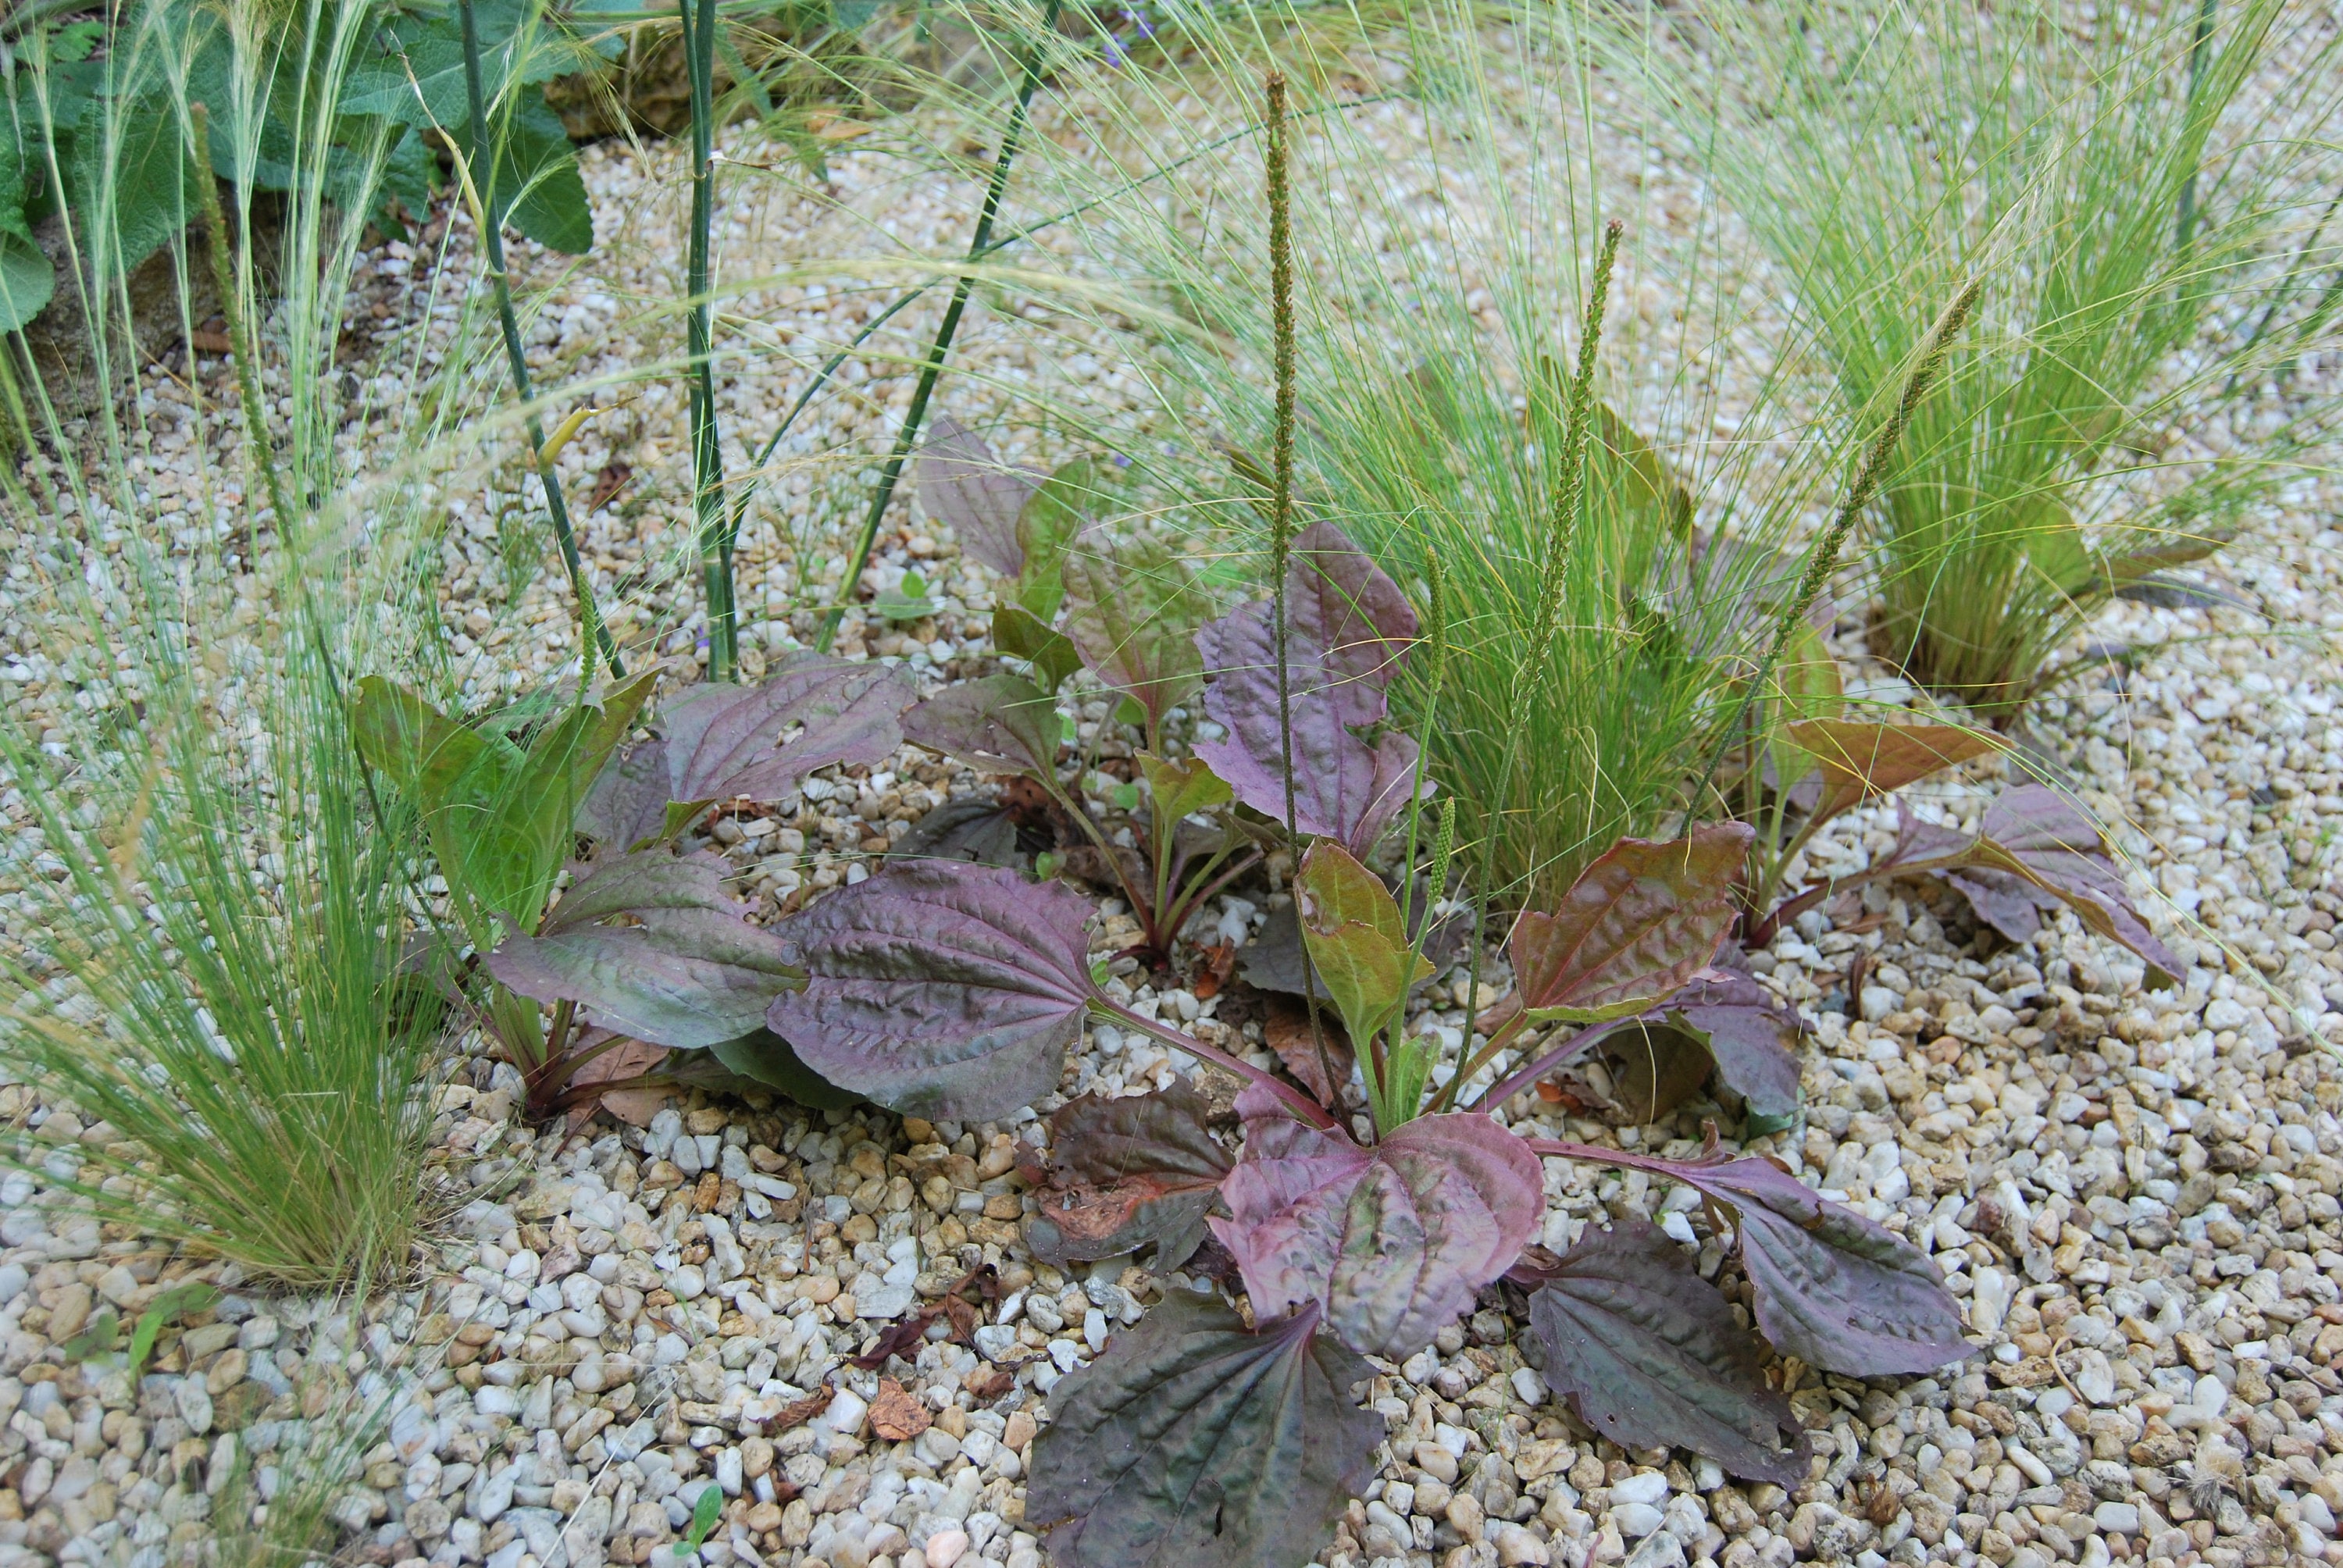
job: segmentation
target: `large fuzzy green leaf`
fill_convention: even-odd
[[[1252,1332],[1219,1300],[1174,1290],[1134,1328],[1119,1333],[1091,1366],[1063,1380],[1052,1392],[1052,1422],[1036,1442],[1026,1517],[1048,1531],[1051,1560],[1061,1568],[1295,1568],[1322,1550],[1348,1498],[1366,1481],[1383,1427],[1380,1418],[1355,1406],[1350,1391],[1373,1375],[1372,1366],[1313,1331],[1308,1312]]]

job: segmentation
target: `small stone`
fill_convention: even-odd
[[[207,1392],[216,1396],[224,1393],[244,1381],[248,1368],[247,1353],[239,1348],[231,1348],[220,1354],[206,1374],[205,1382]]]
[[[1548,1549],[1532,1532],[1519,1524],[1508,1522],[1500,1525],[1493,1533],[1493,1541],[1501,1568],[1546,1568],[1552,1560]]]
[[[956,1528],[943,1530],[930,1537],[925,1547],[925,1561],[929,1568],[954,1568],[967,1551],[970,1543],[969,1535],[963,1531]]]
[[[1646,1471],[1634,1474],[1614,1483],[1610,1489],[1613,1504],[1635,1503],[1657,1507],[1663,1505],[1671,1490],[1665,1474],[1656,1471]]]
[[[1469,1493],[1458,1493],[1452,1498],[1443,1513],[1448,1523],[1469,1543],[1478,1543],[1483,1537],[1484,1522],[1483,1510],[1479,1502]]]
[[[2136,1503],[2117,1501],[2099,1503],[2092,1513],[2093,1523],[2102,1532],[2129,1535],[2137,1534],[2140,1525],[2140,1511]]]

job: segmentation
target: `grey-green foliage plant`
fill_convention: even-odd
[[[2223,387],[2254,380],[2285,335],[2255,348],[2247,323],[2335,261],[2335,242],[2298,238],[2328,189],[2308,191],[2293,124],[2313,124],[2336,102],[2334,48],[2270,0],[2206,5],[2193,0],[2085,15],[2053,5],[1992,10],[1925,0],[1845,6],[1701,8],[1691,45],[1640,39],[1657,100],[1706,154],[1722,189],[1775,258],[1850,417],[1889,399],[1927,311],[1977,275],[1995,281],[1936,392],[1918,412],[1879,493],[1875,571],[1884,606],[1879,648],[1922,681],[2008,722],[2078,628],[2113,595],[2187,596],[2163,572],[2213,553],[2297,463],[2315,417],[2217,462],[2164,455],[2224,409]]]
[[[51,1102],[114,1129],[108,1141],[79,1144],[76,1184],[99,1217],[241,1265],[256,1277],[307,1290],[403,1269],[417,1218],[429,1111],[418,1086],[438,1037],[439,1008],[402,972],[405,816],[377,819],[354,780],[350,733],[328,669],[299,614],[241,678],[216,678],[201,665],[200,606],[156,590],[148,630],[97,642],[144,714],[118,729],[76,726],[75,745],[47,750],[30,715],[0,725],[0,749],[27,813],[11,830],[10,879],[19,886],[2,962],[13,997],[0,1019],[11,1061]]]

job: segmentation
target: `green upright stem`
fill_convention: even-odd
[[[583,643],[581,656],[589,675],[597,647],[614,678],[624,674],[618,649],[598,610],[590,582],[586,578],[558,477],[547,452],[541,420],[532,406],[532,384],[511,295],[501,234],[503,208],[495,190],[496,159],[485,103],[473,0],[458,0],[468,107],[473,132],[474,179],[480,201],[481,242],[516,396],[524,406],[526,434],[560,552],[578,603]]]
[[[685,0],[682,11],[691,116],[692,198],[688,269],[689,310],[687,314],[689,410],[694,474],[694,492],[709,634],[709,671],[711,680],[727,680],[736,673],[737,633],[730,534],[726,525],[720,441],[713,392],[710,253],[714,182],[712,75],[715,41],[720,24],[716,0]]]
[[[882,472],[852,557],[817,637],[816,650],[828,652],[875,545],[878,530],[920,432],[935,386],[956,335],[975,280],[972,274],[961,274],[922,368],[901,428]],[[987,251],[1011,166],[1030,117],[1030,106],[1041,82],[1044,44],[1037,38],[1026,53],[1013,112],[990,179],[966,260],[974,263]],[[1055,31],[1062,0],[1048,0],[1042,25],[1044,35]]]

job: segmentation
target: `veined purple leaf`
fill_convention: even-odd
[[[1324,703],[1295,702],[1292,711],[1295,830],[1302,835],[1332,838],[1363,859],[1408,803],[1414,784],[1418,750],[1415,739],[1400,731],[1388,732],[1373,747],[1354,737]],[[1282,824],[1287,818],[1274,681],[1244,675],[1213,682],[1205,695],[1205,714],[1229,732],[1225,740],[1198,741],[1193,749],[1228,783],[1238,800]]]
[[[893,752],[902,740],[899,719],[915,694],[907,677],[896,668],[800,651],[791,655],[755,688],[709,682],[690,688],[668,702],[660,715],[661,738],[633,749],[608,771],[581,814],[581,827],[621,849],[662,834],[676,823],[669,806],[743,798],[769,802],[785,799],[806,777],[823,767],[875,762]]]
[[[2065,902],[2087,927],[2131,950],[2147,962],[2150,985],[2175,985],[2187,968],[2154,936],[2140,918],[2096,826],[2066,799],[2045,786],[2028,784],[2006,790],[1987,808],[1969,879],[1997,871],[2010,881],[1999,885],[2006,896],[2012,883],[2030,884],[2035,902],[2047,908],[2051,898]],[[2007,897],[1994,900],[1988,883],[1988,900],[1977,908],[1990,921],[1996,911],[2011,921],[2009,927],[1992,922],[2016,940],[2032,936],[2039,922],[2018,920]],[[1961,875],[1948,872],[1946,879],[1976,901]]]
[[[1397,584],[1336,525],[1321,519],[1293,538],[1288,569],[1289,652],[1296,638],[1308,642],[1322,668],[1338,684],[1356,683],[1380,694],[1394,677],[1418,635],[1418,619]],[[1354,725],[1374,720],[1353,719]],[[1380,703],[1373,718],[1383,717]]]
[[[1540,1163],[1520,1140],[1478,1112],[1421,1117],[1393,1131],[1372,1150],[1293,1120],[1257,1086],[1239,1097],[1247,1138],[1243,1155],[1221,1189],[1232,1214],[1208,1222],[1238,1261],[1257,1315],[1271,1316],[1316,1307],[1332,1332],[1355,1350],[1398,1358],[1412,1354],[1470,1305],[1476,1289],[1509,1268],[1534,1231],[1544,1206]]]
[[[1588,1228],[1568,1254],[1534,1272],[1542,1282],[1531,1300],[1531,1325],[1545,1352],[1544,1377],[1555,1392],[1568,1396],[1588,1424],[1624,1447],[1683,1447],[1707,1455],[1738,1476],[1793,1486],[1808,1473],[1803,1431],[1786,1401],[1765,1383],[1760,1342],[1737,1322],[1724,1298],[1699,1276],[1689,1255],[1648,1221],[1628,1215],[1614,1221],[1611,1231]]]
[[[678,858],[656,849],[614,858],[589,869],[548,914],[536,935],[512,934],[485,960],[489,972],[510,990],[542,1001],[573,1000],[602,1026],[649,1042],[678,1049],[705,1049],[757,1029],[774,998],[804,976],[785,959],[779,939],[744,920],[746,910],[722,890],[725,862],[709,854]],[[618,927],[599,923],[614,917],[632,917],[638,924]]]
[[[1923,1372],[1971,1355],[1960,1311],[1931,1259],[1895,1233],[1847,1208],[1825,1201],[1768,1160],[1746,1157],[1710,1165],[1650,1160],[1644,1166],[1694,1186],[1735,1212],[1743,1265],[1754,1288],[1758,1325],[1777,1349],[1820,1367],[1858,1377]]]
[[[903,739],[959,759],[980,770],[1053,779],[1061,722],[1055,703],[1031,682],[1014,675],[1001,674],[949,687],[914,706],[901,719]]]
[[[1119,1332],[1096,1360],[1055,1386],[1051,1423],[1036,1440],[1025,1512],[1029,1525],[1049,1531],[1050,1559],[1061,1568],[1293,1568],[1323,1550],[1344,1504],[1368,1479],[1384,1425],[1350,1396],[1373,1368],[1314,1331],[1314,1314],[1306,1313],[1251,1331],[1221,1300],[1174,1289],[1134,1327]]]
[[[969,860],[997,867],[1011,867],[1017,862],[1017,834],[1013,820],[1000,803],[975,797],[959,797],[930,810],[894,847],[890,856],[899,862],[922,859]]]
[[[1233,1161],[1205,1124],[1209,1109],[1202,1096],[1182,1078],[1167,1090],[1112,1099],[1084,1094],[1052,1115],[1049,1178],[1026,1224],[1026,1237],[1036,1256],[1054,1263],[1118,1256],[1153,1243],[1156,1272],[1180,1268],[1203,1239],[1205,1210]]]
[[[1686,839],[1664,842],[1624,839],[1585,869],[1550,914],[1532,911],[1520,917],[1509,943],[1516,976],[1515,1002],[1535,1021],[1563,1019],[1584,1023],[1633,1016],[1671,997],[1712,959],[1733,918],[1729,891],[1745,861],[1753,829],[1741,823],[1703,823]]]
[[[1025,563],[1025,552],[1016,528],[1021,511],[1042,480],[1039,471],[1003,465],[981,437],[948,416],[938,416],[914,465],[913,482],[920,500],[929,514],[951,528],[964,551],[1002,576],[1018,577]]]
[[[1203,671],[1196,643],[1197,628],[1207,605],[1191,562],[1151,530],[1114,531],[1092,527],[1078,537],[1064,561],[1066,634],[1090,669],[1103,682],[1133,699],[1159,726],[1167,711],[1185,701],[1201,686]]]
[[[804,990],[777,998],[768,1021],[822,1078],[900,1111],[933,1118],[983,1119],[1006,1116],[1057,1087],[1065,1049],[1078,1039],[1090,993],[1086,930],[1092,909],[1085,897],[1056,883],[1031,884],[1013,871],[950,860],[903,865],[830,894],[778,928],[787,955],[809,975]]]
[[[1751,976],[1730,968],[1710,967],[1701,970],[1654,1015],[1667,1027],[1680,1031],[1704,1049],[1715,1064],[1717,1080],[1744,1100],[1752,1114],[1773,1121],[1795,1115],[1799,1104],[1800,1065],[1795,1046],[1806,1029],[1803,1020]]]

